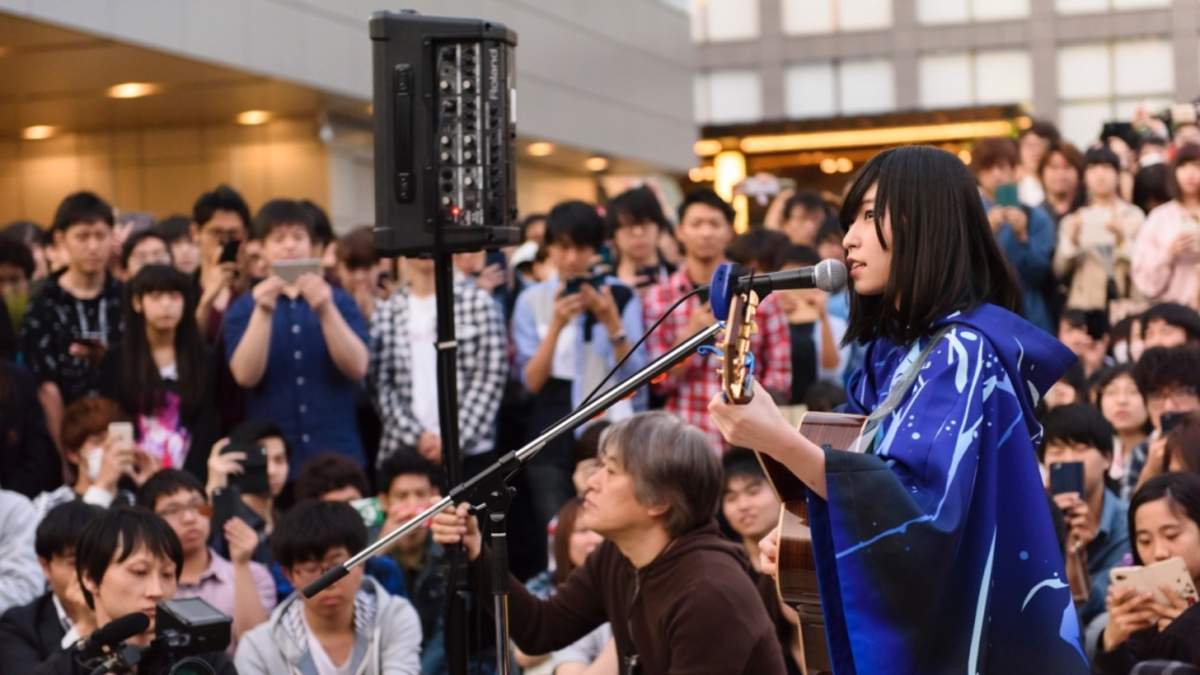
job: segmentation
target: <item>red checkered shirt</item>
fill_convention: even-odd
[[[654,392],[667,397],[666,409],[706,432],[717,447],[723,450],[728,448],[708,413],[707,405],[720,390],[720,379],[717,372],[718,364],[716,357],[693,354],[670,371],[666,378],[654,385]],[[791,391],[791,355],[789,327],[784,313],[774,297],[769,296],[760,303],[756,316],[758,330],[751,338],[751,350],[755,356],[755,378],[767,389],[773,391]],[[646,340],[651,359],[660,357],[684,338],[690,314],[699,306],[700,298],[693,296],[672,313]],[[670,306],[695,287],[682,267],[664,283],[650,288],[642,298],[647,326],[658,320]]]

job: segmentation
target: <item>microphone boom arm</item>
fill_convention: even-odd
[[[593,400],[549,427],[536,438],[518,450],[508,452],[484,471],[451,489],[448,494],[396,529],[386,534],[341,564],[328,570],[302,590],[304,597],[310,598],[347,575],[352,570],[427,520],[455,504],[466,502],[476,511],[486,507],[487,501],[492,494],[502,489],[507,480],[555,438],[574,429],[615,404],[637,389],[673,367],[717,334],[723,327],[722,323],[715,323],[692,336],[649,364],[625,381],[600,394]]]

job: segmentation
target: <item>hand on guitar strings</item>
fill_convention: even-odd
[[[773,449],[790,444],[799,433],[785,418],[768,393],[755,379],[752,384],[754,394],[751,402],[741,405],[727,402],[723,393],[718,393],[710,402],[708,410],[721,435],[733,446],[749,448],[774,455]]]

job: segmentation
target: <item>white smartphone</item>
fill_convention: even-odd
[[[1110,570],[1110,579],[1113,584],[1120,584],[1133,587],[1140,593],[1153,594],[1158,602],[1168,604],[1161,587],[1171,588],[1190,605],[1195,604],[1200,598],[1184,561],[1181,557],[1176,556],[1163,561],[1146,566],[1117,567]]]
[[[301,275],[308,273],[321,274],[321,260],[317,258],[278,261],[272,264],[272,269],[273,273],[281,278],[289,285],[294,284]]]
[[[128,422],[111,422],[108,427],[108,437],[111,441],[132,444],[134,441],[134,432],[132,423]]]

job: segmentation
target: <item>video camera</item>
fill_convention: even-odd
[[[92,675],[111,673],[118,675],[132,673],[135,667],[141,675],[215,675],[214,669],[197,655],[222,652],[230,644],[232,620],[201,598],[184,598],[160,602],[157,606],[155,638],[148,646],[127,645],[123,642],[137,633],[135,622],[128,621],[133,617],[142,618],[145,627],[144,615],[136,614],[117,619],[97,631],[78,648],[77,661]],[[128,625],[131,630],[124,630],[121,624]]]

